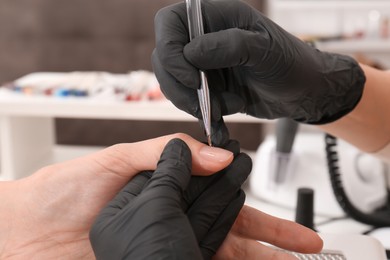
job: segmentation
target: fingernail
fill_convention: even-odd
[[[221,148],[206,146],[204,146],[200,151],[200,155],[203,159],[216,162],[224,162],[229,160],[233,157],[233,153],[227,150]]]

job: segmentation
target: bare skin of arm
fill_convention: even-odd
[[[365,152],[374,153],[380,150],[390,142],[390,118],[389,114],[390,108],[390,71],[383,71],[364,65],[360,64],[366,75],[366,82],[362,98],[354,110],[340,119],[332,123],[318,126],[323,130],[348,142]]]

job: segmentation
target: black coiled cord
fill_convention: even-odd
[[[328,169],[330,176],[331,185],[337,201],[346,214],[352,218],[360,222],[377,227],[390,226],[390,211],[388,206],[383,207],[371,213],[365,213],[356,208],[347,197],[342,181],[341,176],[339,164],[339,158],[337,150],[337,138],[329,134],[325,135],[326,152]]]

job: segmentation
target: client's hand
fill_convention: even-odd
[[[89,240],[88,234],[94,220],[103,207],[138,173],[145,170],[155,170],[157,163],[164,148],[168,141],[176,137],[185,141],[191,150],[193,171],[205,175],[222,170],[233,161],[233,154],[225,150],[209,147],[184,134],[176,134],[136,143],[115,145],[94,154],[66,162],[46,167],[27,178],[10,182],[0,182],[0,259],[95,259]],[[262,247],[256,240],[267,241],[272,244],[301,252],[316,252],[321,249],[322,243],[320,238],[313,232],[297,224],[275,218],[249,208],[245,206],[241,211],[237,220],[227,238],[217,253],[217,256],[229,256],[233,257],[243,253],[242,258],[247,259],[254,258],[257,254],[262,253],[266,255],[277,254]]]
[[[141,173],[132,179],[126,186],[108,205],[99,215],[90,233],[91,243],[97,259],[196,259],[211,259],[224,240],[244,203],[245,196],[241,186],[251,171],[251,160],[247,155],[239,152],[239,146],[237,142],[232,141],[230,146],[236,153],[234,161],[227,168],[216,174],[209,176],[191,176],[191,154],[187,145],[179,139],[174,139],[168,143],[162,154],[156,170]]]
[[[27,178],[10,182],[0,182],[0,259],[94,259],[88,236],[92,224],[99,212],[128,182],[131,178],[141,171],[146,170],[154,170],[165,145],[173,138],[177,137],[185,141],[191,149],[193,170],[199,174],[207,175],[219,171],[229,165],[233,159],[233,153],[217,148],[211,148],[183,134],[176,134],[130,144],[119,144],[90,155],[66,162],[57,164],[43,168]]]

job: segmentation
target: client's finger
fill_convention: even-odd
[[[190,148],[192,156],[193,173],[197,175],[209,175],[223,169],[231,163],[233,159],[233,153],[224,149],[209,146],[194,139],[188,135],[184,134],[174,134],[134,143],[118,144],[110,147],[92,155],[94,160],[99,162],[100,165],[121,177],[130,178],[139,172],[146,170],[155,170],[161,154],[165,146],[171,139],[178,138],[184,141]]]
[[[294,222],[271,216],[253,208],[245,205],[241,211],[232,228],[232,232],[242,237],[255,240],[263,241],[285,249],[302,253],[318,253],[322,248],[323,242],[316,232],[301,225]]]
[[[235,235],[231,232],[229,233],[224,242],[219,249],[212,259],[215,260],[233,260],[237,259],[254,260],[260,259],[269,260],[297,260],[297,258],[292,255],[270,247],[262,244],[255,240],[248,239]]]

